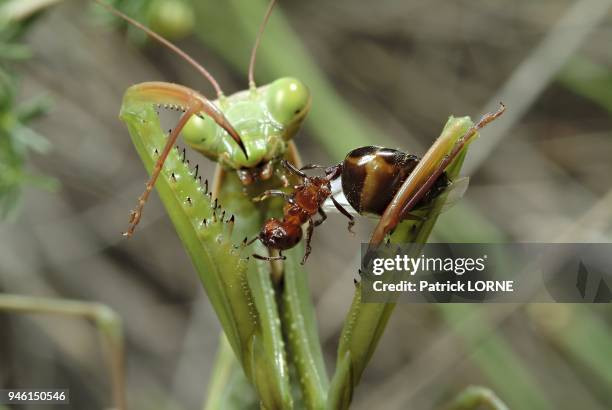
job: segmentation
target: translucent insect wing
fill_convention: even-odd
[[[449,185],[441,195],[447,195],[444,205],[440,210],[439,213],[445,212],[456,204],[465,194],[469,185],[470,177],[462,177],[450,183]],[[332,181],[332,196],[351,214],[357,216],[366,216],[375,219],[379,219],[381,216],[371,215],[360,215],[349,203],[342,190],[341,183],[341,178]],[[323,209],[324,211],[332,213],[339,213],[330,198],[324,202]],[[431,206],[426,206],[416,209],[414,213],[418,213],[418,211],[431,209]]]

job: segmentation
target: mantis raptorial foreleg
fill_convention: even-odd
[[[208,192],[200,183],[177,150],[171,150],[158,179],[156,188],[198,272],[231,346],[250,381],[255,385],[266,408],[289,408],[291,402],[286,358],[283,346],[278,309],[275,298],[270,297],[274,292],[269,263],[258,263],[246,259],[245,243],[239,244],[238,240],[257,231],[266,215],[266,207],[258,208],[245,193],[237,174],[221,168],[217,172],[212,192]],[[128,125],[134,144],[148,171],[152,173],[157,158],[154,153],[166,144],[167,140],[160,127],[159,118],[151,104],[126,107],[122,109],[122,118]]]
[[[180,133],[192,116],[205,114],[209,116],[231,136],[244,151],[242,140],[221,111],[207,99],[192,89],[172,83],[156,82],[147,82],[130,87],[126,92],[124,99],[124,107],[136,107],[140,104],[149,104],[169,106],[179,109],[184,112],[176,126],[172,129],[164,147],[156,162],[145,190],[138,200],[137,206],[131,213],[128,230],[123,234],[128,237],[132,235],[141,218],[143,208],[152,190],[170,151],[176,142]]]
[[[419,169],[415,168],[395,196],[392,202],[388,206],[372,236],[369,246],[373,249],[382,242],[389,230],[396,228],[390,239],[390,243],[412,243],[411,256],[419,255],[437,219],[439,212],[446,200],[446,195],[441,195],[434,200],[433,206],[424,213],[425,220],[417,225],[404,223],[398,225],[402,211],[412,209],[404,205],[418,200],[413,194],[422,188],[433,174],[439,171],[441,163],[450,180],[455,180],[459,174],[467,144],[478,129],[501,115],[505,111],[502,104],[497,111],[486,115],[475,125],[469,117],[449,118],[440,136],[419,163]],[[349,408],[354,388],[358,383],[365,368],[370,359],[394,309],[396,296],[391,298],[387,303],[364,303],[361,292],[362,282],[355,282],[356,288],[353,301],[343,328],[337,355],[337,368],[330,392],[330,402],[339,408]]]

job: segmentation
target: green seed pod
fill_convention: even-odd
[[[177,39],[185,37],[191,33],[194,26],[194,14],[191,6],[182,0],[154,0],[149,7],[148,12],[148,21],[151,29],[161,35],[169,39]]]

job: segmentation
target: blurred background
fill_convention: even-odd
[[[304,161],[332,165],[357,146],[375,143],[423,155],[450,115],[470,115],[474,119],[503,101],[509,109],[503,118],[486,128],[471,147],[463,170],[472,182],[464,200],[441,217],[431,240],[456,242],[609,242],[612,237],[612,0],[473,1],[312,1],[280,0],[264,36],[255,75],[260,85],[284,75],[298,76],[312,89],[314,107],[296,141]],[[128,401],[134,409],[193,409],[202,406],[217,344],[219,325],[188,258],[156,195],[150,200],[137,234],[128,241],[121,236],[147,175],[118,116],[123,90],[135,83],[156,79],[184,84],[213,97],[212,88],[189,65],[86,1],[22,0],[0,10],[0,21],[11,12],[18,16],[18,29],[3,23],[0,39],[3,84],[0,153],[0,203],[5,219],[0,226],[0,292],[101,302],[115,309],[123,320],[127,345]],[[429,305],[399,304],[357,391],[352,408],[436,409],[467,385],[478,384],[492,388],[513,409],[612,409],[612,310],[609,305]],[[0,387],[70,387],[73,409],[97,409],[111,406],[107,358],[94,327],[86,320],[0,312]],[[213,73],[227,94],[245,88],[249,53],[267,2],[250,0],[115,0],[114,5],[172,39]],[[357,236],[348,235],[344,218],[333,214],[314,234],[313,252],[307,264],[326,357],[332,370],[339,333],[353,293],[352,279],[357,276],[359,243],[369,238],[373,221],[359,219]],[[192,152],[187,157],[200,165],[200,174],[212,176],[214,164]]]

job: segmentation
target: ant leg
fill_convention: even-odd
[[[326,169],[327,167],[321,165],[315,164],[309,164],[302,166],[299,170],[301,171],[315,169]]]
[[[320,225],[321,224],[327,219],[327,215],[321,207],[319,207],[318,212],[321,217],[321,219],[314,221],[314,225],[315,227]]]
[[[260,239],[260,235],[257,236],[247,242],[244,242],[245,246],[248,246],[252,244],[259,239]],[[246,238],[245,239],[246,241]]]
[[[308,178],[308,176],[303,172],[292,164],[290,163],[286,160],[281,160],[281,165],[290,172],[297,176],[301,177],[302,178]]]
[[[281,254],[281,252],[280,251],[278,256],[264,256],[256,254],[252,254],[253,257],[260,260],[272,261],[277,260],[283,260],[287,258]],[[260,239],[260,234],[247,242],[245,242],[245,246],[248,246],[252,244],[257,240]]]
[[[355,220],[353,216],[339,203],[337,201],[333,196],[330,196],[331,199],[334,205],[338,210],[340,212],[349,219],[348,228],[349,232],[354,233],[352,229],[355,223]]]
[[[260,202],[274,196],[282,197],[284,199],[288,202],[292,204],[296,203],[295,202],[292,196],[282,191],[278,190],[266,190],[260,195],[254,198],[253,199],[254,202]]]
[[[251,255],[256,259],[268,261],[285,260],[286,258],[286,256],[282,255],[279,251],[279,255],[277,256],[264,256],[256,254]]]
[[[343,163],[339,163],[339,164],[326,168],[325,173],[327,178],[331,181],[336,179],[340,177],[342,173],[343,169]]]
[[[311,242],[312,236],[314,229],[315,224],[314,224],[312,219],[309,219],[307,231],[306,242],[306,246],[305,251],[301,264],[304,265],[312,249],[311,246]]]

